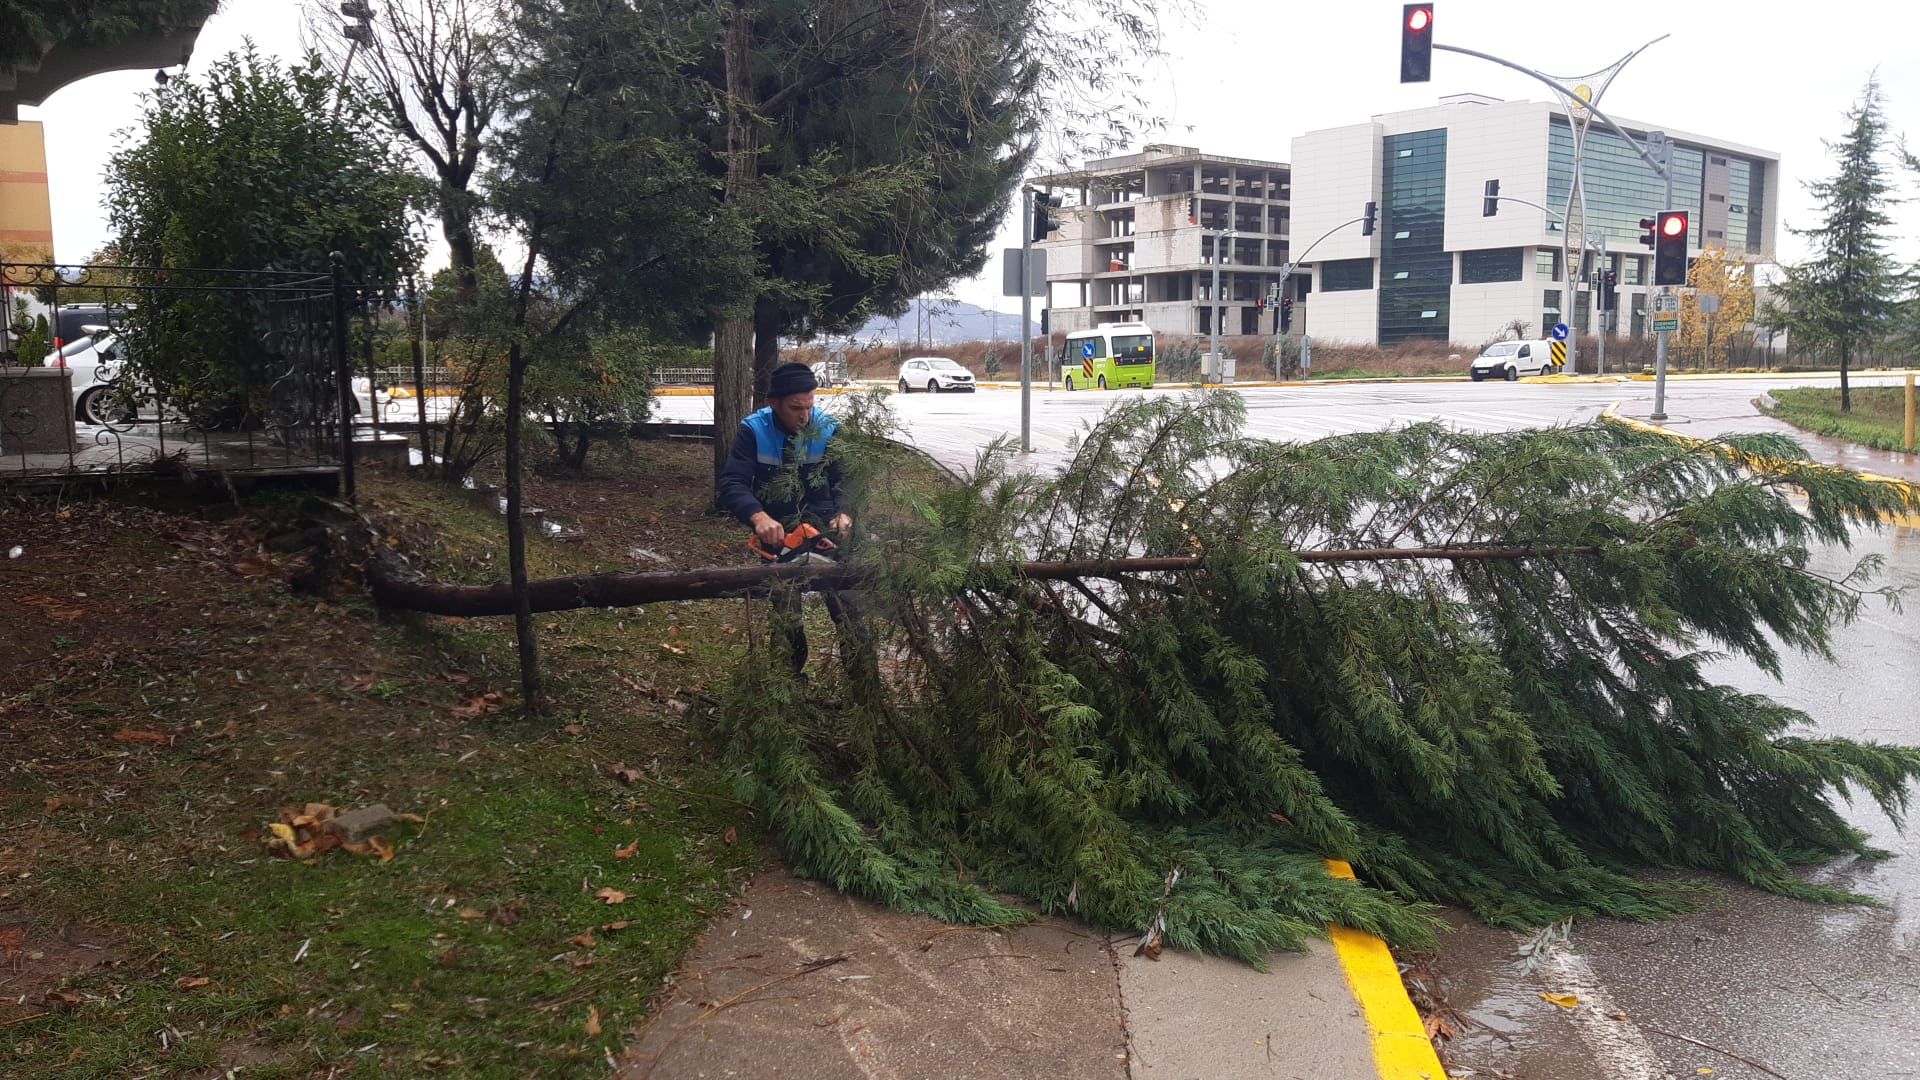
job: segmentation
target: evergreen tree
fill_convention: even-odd
[[[808,684],[794,680],[776,631],[741,666],[721,723],[742,796],[760,809],[800,870],[850,892],[955,921],[1001,924],[1024,916],[995,896],[1009,893],[1102,927],[1248,959],[1298,944],[1331,920],[1411,943],[1432,933],[1428,902],[1460,903],[1496,925],[1534,927],[1574,913],[1650,919],[1681,909],[1684,896],[1631,873],[1640,865],[1718,871],[1786,895],[1837,901],[1845,892],[1806,881],[1794,869],[1841,853],[1874,854],[1827,797],[1861,791],[1898,819],[1920,752],[1809,735],[1803,714],[1709,678],[1716,650],[1778,674],[1781,648],[1827,653],[1831,626],[1863,610],[1873,561],[1839,582],[1809,572],[1810,547],[1842,544],[1892,509],[1920,510],[1920,495],[1806,461],[1788,439],[1737,437],[1701,449],[1613,426],[1471,435],[1432,425],[1285,445],[1247,438],[1237,395],[1199,394],[1123,404],[1086,432],[1073,461],[1052,479],[1031,476],[996,446],[965,483],[941,486],[866,443],[885,425],[866,404],[845,422],[842,454],[872,537],[848,557],[867,583],[857,598],[868,622]],[[1198,556],[1186,570],[1119,573],[1114,559]],[[1024,559],[1082,561],[1072,582],[1022,574]],[[1352,862],[1363,883],[1330,880],[1324,857]],[[1780,461],[1758,474],[1741,461]]]
[[[1784,303],[1763,317],[1768,325],[1786,327],[1798,347],[1834,350],[1840,360],[1842,412],[1851,410],[1849,371],[1853,356],[1863,346],[1887,335],[1905,279],[1886,249],[1885,229],[1892,223],[1887,209],[1894,200],[1884,161],[1887,130],[1877,78],[1870,78],[1859,101],[1847,112],[1848,130],[1841,139],[1825,143],[1836,159],[1834,176],[1806,185],[1820,204],[1824,220],[1816,228],[1792,230],[1809,240],[1814,252],[1806,262],[1783,267],[1786,277],[1780,291]]]

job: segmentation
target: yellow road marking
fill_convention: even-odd
[[[1396,963],[1388,946],[1379,938],[1364,932],[1330,924],[1328,930],[1351,990],[1365,1017],[1377,1071],[1382,1080],[1444,1080],[1446,1074],[1426,1033],[1422,1019],[1408,997]],[[1327,865],[1331,876],[1350,880],[1355,877],[1349,863],[1329,858]]]

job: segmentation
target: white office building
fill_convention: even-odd
[[[1067,203],[1058,213],[1062,229],[1039,247],[1047,252],[1051,331],[1073,331],[1106,323],[1144,321],[1163,333],[1190,335],[1211,333],[1215,311],[1220,309],[1223,334],[1252,334],[1272,331],[1271,313],[1258,309],[1289,255],[1288,166],[1280,162],[1206,154],[1193,147],[1151,144],[1136,154],[1093,160],[1081,171],[1034,178],[1028,182],[1061,195]],[[1226,256],[1220,267],[1220,303],[1213,303],[1215,241]]]
[[[1364,123],[1315,131],[1291,140],[1291,239],[1312,279],[1311,295],[1296,306],[1293,329],[1321,340],[1392,346],[1411,339],[1438,339],[1469,350],[1523,321],[1537,337],[1561,321],[1587,334],[1597,326],[1593,297],[1584,285],[1568,304],[1563,263],[1566,239],[1560,223],[1573,173],[1573,138],[1563,111],[1555,105],[1458,94],[1427,108],[1376,116]],[[1778,219],[1779,155],[1668,128],[1675,145],[1674,209],[1690,212],[1692,251],[1719,246],[1736,260],[1752,263],[1772,260]],[[1585,140],[1586,234],[1604,234],[1604,251],[1617,258],[1619,295],[1614,335],[1646,336],[1652,259],[1637,222],[1663,208],[1665,184],[1628,144],[1596,119]],[[1370,236],[1354,221],[1369,201],[1378,203],[1378,227]],[[1497,214],[1484,216],[1482,198],[1487,180],[1499,180]],[[1614,118],[1639,140],[1653,125]]]

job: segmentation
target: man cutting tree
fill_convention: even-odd
[[[766,406],[746,418],[740,425],[729,457],[715,484],[719,504],[754,532],[751,545],[765,560],[780,561],[827,556],[834,548],[830,536],[845,537],[853,521],[842,509],[842,469],[827,451],[838,427],[833,417],[814,405],[816,378],[807,366],[790,362],[775,369],[770,378]],[[804,667],[808,653],[797,590],[785,594],[777,601],[789,617],[788,634],[796,672]],[[840,624],[847,619],[840,600],[831,590],[824,595],[829,613]]]

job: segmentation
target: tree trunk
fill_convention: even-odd
[[[757,301],[754,314],[754,394],[763,397],[768,387],[772,371],[780,364],[780,341],[784,320],[778,305],[763,296]]]
[[[1840,365],[1840,393],[1841,411],[1845,413],[1851,411],[1849,372],[1851,353],[1850,345],[1844,343],[1841,348]]]
[[[520,419],[523,407],[523,389],[526,365],[521,343],[516,341],[510,346],[506,410],[505,463],[507,533],[509,545],[510,596],[522,684],[523,705],[528,715],[539,716],[546,712],[533,619],[533,609],[526,567],[526,542],[523,519],[523,469]]]
[[[477,283],[476,245],[473,233],[468,191],[443,183],[440,194],[440,216],[443,235],[449,246],[449,262],[456,275],[457,291],[463,298],[472,295]]]
[[[830,563],[799,562],[647,573],[604,573],[533,581],[525,592],[533,611],[543,612],[715,598],[765,592],[776,582],[796,583],[802,590],[840,590],[860,585],[869,576],[859,568]],[[376,559],[368,567],[368,581],[378,603],[406,610],[463,617],[517,615],[518,586],[447,585],[426,581],[397,561]],[[1335,563],[1416,560],[1460,562],[1598,554],[1595,547],[1445,547],[1437,548],[1386,548],[1303,551],[1295,554],[1302,563]],[[1189,572],[1206,568],[1204,558],[1189,556],[1019,563],[1016,573],[1027,580],[1073,580],[1089,578],[1120,578],[1131,574]]]
[[[754,362],[754,313],[750,301],[743,301],[715,315],[714,352],[715,369],[714,408],[715,436],[714,476],[717,480],[730,453],[736,432],[752,406]],[[728,113],[724,199],[733,204],[757,178],[756,134],[752,114],[751,87],[748,77],[749,15],[742,5],[736,5],[726,32],[724,52]]]

